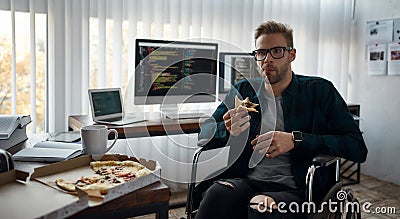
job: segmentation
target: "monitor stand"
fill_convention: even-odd
[[[176,113],[179,111],[179,107],[178,104],[161,104],[160,106],[160,110],[163,114],[164,112],[168,113],[172,113],[172,112]]]
[[[177,104],[162,104],[160,107],[161,115],[162,113],[163,118],[174,119],[193,119],[200,118],[206,116],[204,113],[198,112],[186,111],[182,111],[180,110],[180,106]]]

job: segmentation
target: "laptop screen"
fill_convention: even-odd
[[[93,92],[91,93],[92,97],[93,111],[95,117],[103,116],[108,115],[120,113],[122,114],[122,105],[119,90],[103,90],[105,91]]]

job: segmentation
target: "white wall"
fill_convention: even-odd
[[[366,22],[372,20],[378,20],[396,18],[400,18],[400,1],[386,0],[360,0],[356,2],[352,39],[352,45],[350,59],[349,97],[348,101],[352,103],[359,103],[361,106],[361,130],[364,131],[364,137],[369,151],[366,163],[362,165],[362,172],[366,174],[377,178],[395,183],[400,184],[400,112],[400,76],[372,76],[367,73],[366,51],[365,42]]]

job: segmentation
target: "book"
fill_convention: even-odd
[[[21,128],[25,126],[31,122],[30,116],[16,115],[0,115],[0,139],[9,139],[13,133],[17,128]]]
[[[71,143],[55,142],[48,141],[44,142],[40,142],[36,144],[32,147],[24,148],[12,156],[15,161],[28,161],[49,162],[56,162],[70,159],[78,156],[82,154],[82,145],[77,143]]]
[[[27,126],[31,121],[30,115],[0,115],[0,148],[6,150],[26,140],[27,140],[26,128]]]

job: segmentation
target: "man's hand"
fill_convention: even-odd
[[[240,107],[233,109],[230,110],[224,114],[223,119],[225,123],[225,126],[232,136],[237,136],[248,128],[250,127],[250,117],[247,112],[247,108],[241,106]]]
[[[257,150],[262,154],[266,154],[266,156],[270,158],[275,157],[280,154],[287,152],[293,149],[294,147],[294,142],[291,133],[284,132],[278,131],[271,131],[264,134],[258,136],[250,142],[253,146],[253,150]]]

